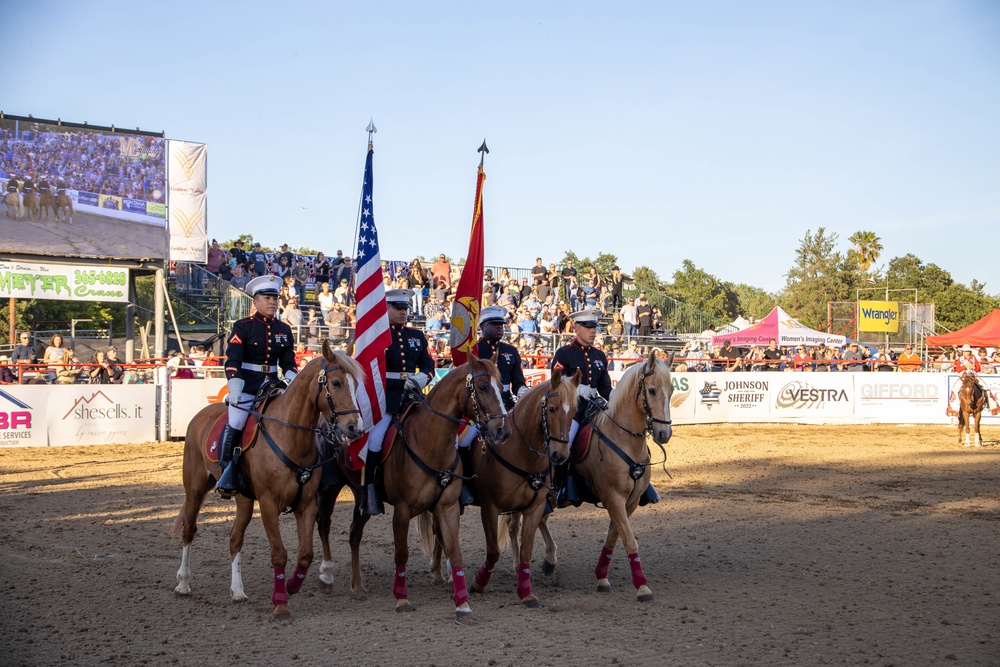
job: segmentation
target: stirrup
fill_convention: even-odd
[[[653,485],[649,483],[640,498],[638,504],[640,506],[644,506],[650,504],[655,504],[660,501],[660,497]]]

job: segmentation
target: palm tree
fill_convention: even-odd
[[[870,267],[880,256],[883,247],[878,236],[874,232],[866,231],[857,231],[847,240],[853,245],[857,258],[860,273],[864,276]]]

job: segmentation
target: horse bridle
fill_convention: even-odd
[[[540,452],[531,446],[518,426],[515,420],[512,421],[513,426],[519,437],[526,447],[530,451],[540,458],[546,458],[550,441],[553,441],[564,444],[569,444],[568,440],[556,438],[551,435],[547,413],[548,399],[558,397],[559,392],[556,390],[546,393],[543,397],[541,403],[541,421],[544,445],[544,449]]]
[[[361,414],[359,409],[344,410],[340,411],[336,410],[333,402],[327,378],[327,372],[341,370],[341,366],[337,365],[327,366],[327,361],[324,356],[322,367],[319,372],[317,378],[318,385],[314,402],[318,411],[322,413],[319,403],[320,393],[324,389],[327,403],[332,417],[326,420],[326,424],[314,430],[332,442],[340,442],[344,439],[337,432],[339,417],[351,414]]]
[[[490,373],[485,371],[478,373],[467,372],[465,382],[467,393],[463,413],[468,413],[470,400],[472,404],[474,417],[473,422],[482,432],[493,419],[503,419],[507,416],[503,414],[492,415],[488,414],[484,415],[477,397],[478,392],[475,388],[473,380],[484,376],[492,378]],[[424,400],[423,395],[414,393],[420,402],[421,406],[437,416],[459,424],[465,423],[464,418],[456,417],[440,412],[432,407]]]
[[[653,417],[646,394],[646,378],[655,374],[655,367],[651,368],[647,360],[645,368],[638,381],[637,386],[637,399],[641,399],[641,403],[645,416],[646,426],[644,430],[640,432],[635,432],[628,429],[623,426],[605,411],[605,416],[621,430],[635,437],[645,437],[652,434],[654,424],[658,424],[668,426],[672,424],[672,420],[663,420]]]

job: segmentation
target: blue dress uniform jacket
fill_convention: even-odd
[[[405,374],[409,375],[419,372],[426,373],[429,377],[433,377],[435,365],[429,353],[428,342],[421,331],[408,327],[400,327],[390,326],[392,342],[386,351],[386,413],[398,413],[406,382],[400,375]]]
[[[278,381],[277,370],[279,366],[284,373],[297,370],[293,347],[294,341],[291,328],[285,323],[276,319],[266,319],[257,313],[251,317],[242,319],[236,322],[228,342],[227,355],[225,366],[227,380],[237,376],[245,380],[243,392],[254,395],[266,380]],[[243,364],[252,364],[262,367],[267,367],[266,371],[244,368]]]
[[[578,368],[581,372],[581,385],[585,385],[595,388],[605,400],[609,400],[612,389],[612,385],[608,369],[607,357],[601,350],[591,347],[585,348],[575,339],[573,342],[558,349],[553,357],[551,366],[554,370],[558,365],[564,375],[572,375]],[[577,422],[581,419],[586,406],[585,402],[580,398],[576,416]]]
[[[512,396],[516,396],[519,390],[526,385],[522,367],[522,360],[516,347],[504,342],[498,342],[495,348],[487,341],[480,339],[477,343],[475,352],[477,357],[481,359],[490,359],[496,351],[498,369],[502,380],[505,403]]]

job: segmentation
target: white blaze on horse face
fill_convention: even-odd
[[[494,389],[499,405],[502,414],[506,415],[507,411],[504,403],[502,397],[502,391],[500,386],[495,378],[491,377],[491,385]]]
[[[360,411],[359,406],[357,399],[356,386],[356,380],[353,375],[347,375],[347,382],[352,403],[353,409],[358,410],[358,414],[360,415]],[[359,420],[363,423],[363,419]]]

